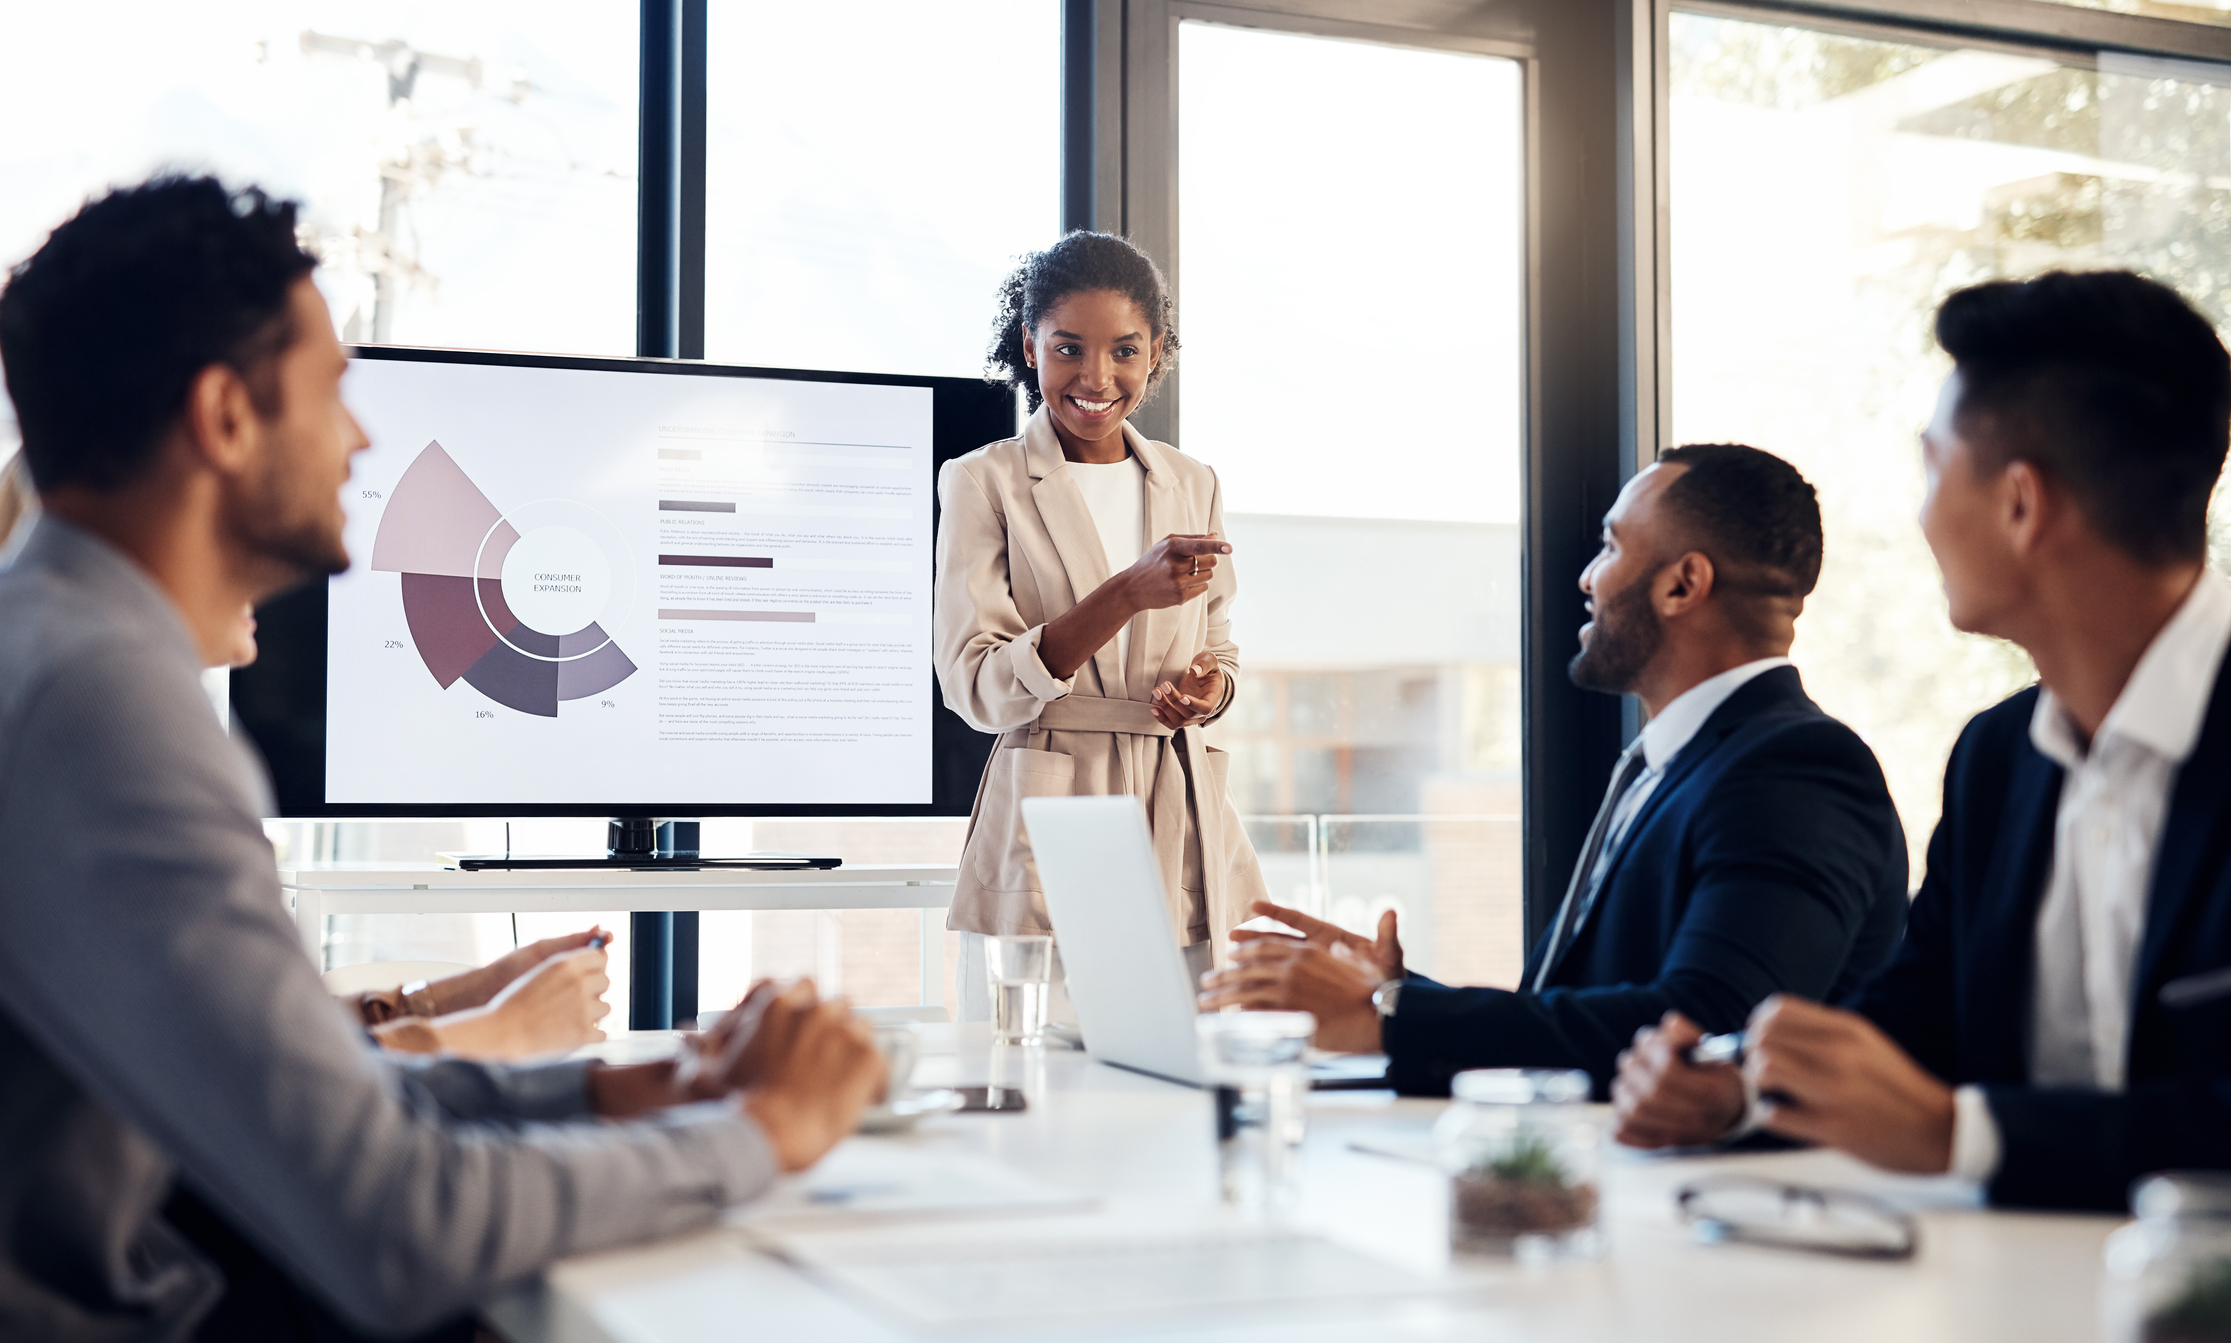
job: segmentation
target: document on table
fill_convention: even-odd
[[[1424,1278],[1306,1232],[1236,1225],[1215,1208],[1183,1204],[1145,1213],[1138,1209],[1075,1217],[857,1233],[782,1236],[775,1252],[838,1289],[917,1328],[1053,1327],[1268,1308],[1319,1307],[1362,1299],[1418,1296],[1448,1289],[1451,1285]]]
[[[766,1197],[730,1215],[729,1225],[751,1232],[773,1234],[794,1231],[869,1226],[895,1222],[1007,1215],[1049,1215],[1093,1210],[1100,1200],[1040,1183],[996,1161],[973,1153],[928,1151],[874,1140],[855,1139],[840,1146],[807,1174],[781,1184]]]

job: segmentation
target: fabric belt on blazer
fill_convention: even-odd
[[[1202,914],[1213,930],[1222,881],[1222,798],[1205,796],[1214,779],[1207,769],[1206,746],[1198,729],[1176,730],[1159,721],[1147,702],[1073,693],[1045,704],[1034,723],[1001,735],[1000,746],[1024,746],[1031,731],[1097,732],[1177,739],[1196,792],[1194,823],[1201,850],[1201,875],[1204,887]],[[1158,770],[1155,790],[1146,800],[1158,851],[1170,835],[1180,834],[1187,807],[1186,779],[1175,770]]]
[[[1026,733],[1031,730],[1106,732],[1130,735],[1172,737],[1176,732],[1156,718],[1149,703],[1134,700],[1072,694],[1043,705],[1039,717],[1027,728],[1019,730]]]

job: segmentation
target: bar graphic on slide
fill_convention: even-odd
[[[814,612],[794,612],[717,609],[660,609],[658,615],[661,620],[686,621],[733,621],[815,623],[816,619]]]
[[[592,697],[626,680],[638,669],[594,620],[567,634],[551,634],[516,616],[506,595],[505,562],[523,537],[435,440],[420,453],[390,493],[375,539],[371,569],[400,573],[402,604],[414,645],[435,681],[445,690],[461,678],[492,700],[524,713],[555,718],[561,701]],[[539,559],[551,546],[595,549],[594,539],[566,526],[529,529],[528,551]],[[530,605],[551,600],[523,594],[517,600]]]
[[[664,566],[693,567],[773,568],[772,557],[687,555],[677,554],[660,554],[659,564]]]
[[[733,513],[737,510],[734,502],[686,500],[668,500],[662,499],[659,503],[660,511],[691,512]]]

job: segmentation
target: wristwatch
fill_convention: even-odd
[[[1371,1004],[1380,1018],[1392,1018],[1398,1009],[1398,1001],[1404,982],[1398,978],[1384,981],[1371,993]]]
[[[431,995],[427,993],[429,981],[421,978],[402,985],[397,992],[408,1015],[431,1018],[439,1015]]]

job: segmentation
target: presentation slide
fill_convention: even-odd
[[[931,800],[932,392],[929,388],[357,358],[344,393],[371,441],[345,491],[352,569],[329,589],[326,790],[328,804],[928,804]]]

